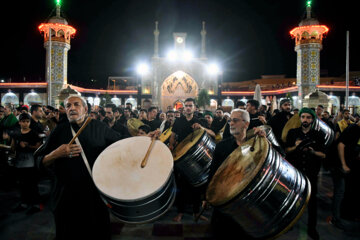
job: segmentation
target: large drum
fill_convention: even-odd
[[[175,163],[175,167],[184,177],[186,181],[190,184],[195,187],[201,186],[207,182],[209,174],[211,162],[213,157],[213,153],[215,149],[215,142],[207,134],[203,129],[197,129],[192,133],[187,136],[184,140],[177,145],[173,152],[173,156]]]
[[[207,201],[222,212],[227,215],[231,216],[234,220],[246,233],[255,238],[267,238],[276,237],[287,231],[301,216],[305,208],[310,197],[311,188],[308,179],[282,158],[280,154],[271,147],[265,138],[257,137],[253,152],[251,149],[254,139],[251,139],[235,150],[228,157],[219,168],[210,182],[206,193]]]
[[[263,125],[256,127],[259,128],[265,131],[266,135],[266,137],[272,145],[273,148],[278,151],[281,155],[285,156],[285,152],[283,149],[280,145],[275,136],[272,130],[271,126],[267,125]],[[254,129],[251,129],[247,131],[246,134],[247,139],[253,138],[255,136]]]
[[[168,147],[158,140],[154,143],[146,165],[143,169],[141,163],[151,143],[151,137],[138,136],[121,140],[107,147],[98,157],[93,167],[92,173],[94,182],[101,194],[103,198],[108,204],[113,215],[124,222],[131,223],[143,223],[151,221],[163,215],[173,204],[175,197],[175,183],[173,175],[173,160],[172,155]]]
[[[330,146],[334,139],[335,135],[333,130],[324,122],[320,119],[316,118],[312,126],[312,128],[316,131],[323,132],[325,135],[325,148],[331,147]],[[301,122],[300,117],[297,113],[295,115],[291,117],[284,127],[284,128],[282,132],[282,142],[286,142],[287,135],[289,130],[295,128],[297,128],[301,126]]]

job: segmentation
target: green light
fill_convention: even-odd
[[[309,1],[311,0],[307,1],[307,7],[311,7],[311,1]]]
[[[56,5],[61,5],[61,0],[56,0]]]

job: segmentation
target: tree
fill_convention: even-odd
[[[295,106],[292,104],[294,104],[292,96],[289,92],[287,93],[285,98],[289,99],[291,103],[291,106]]]
[[[106,104],[112,103],[111,101],[111,97],[107,92],[104,94],[105,95],[101,97],[100,106],[105,107]]]
[[[198,103],[199,107],[203,107],[204,110],[207,105],[210,105],[210,97],[207,90],[205,89],[201,89],[198,95],[197,100],[197,105]]]

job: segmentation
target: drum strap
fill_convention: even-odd
[[[91,170],[90,166],[89,165],[88,161],[84,152],[85,151],[81,151],[81,155],[86,166],[91,177],[92,177]],[[82,149],[83,149],[79,140],[78,137],[75,140],[76,144],[78,144],[81,148]],[[71,126],[72,135],[75,136],[76,134],[73,128]]]
[[[86,165],[87,168],[90,175],[91,179],[93,179],[92,176],[91,169],[85,154],[84,151],[81,151],[81,155],[85,165]],[[111,206],[101,194],[99,194],[100,197],[106,205],[107,207],[111,208]],[[81,148],[82,149],[83,149],[79,140],[78,137],[75,140],[76,144],[78,144]],[[75,136],[76,134],[73,128],[71,126],[72,135]],[[95,183],[94,184],[95,186]]]

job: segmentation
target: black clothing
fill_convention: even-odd
[[[315,231],[317,222],[317,194],[318,174],[320,170],[321,164],[322,159],[313,154],[309,151],[305,151],[306,148],[311,147],[316,151],[319,151],[325,153],[325,135],[323,132],[319,132],[312,129],[306,134],[302,132],[302,127],[289,130],[286,143],[288,147],[294,147],[297,140],[302,140],[302,143],[298,145],[295,151],[287,155],[286,159],[292,164],[301,172],[307,176],[310,182],[311,186],[311,194],[308,206],[309,211],[308,216],[308,229],[311,231]]]
[[[287,122],[292,116],[292,114],[284,111],[278,113],[274,116],[268,121],[268,125],[270,125],[275,136],[279,144],[284,148],[285,144],[286,143],[283,143],[281,138],[283,129]]]
[[[32,118],[31,117],[30,125],[30,129],[31,129],[38,133],[39,134],[45,133],[44,132],[44,128],[42,124],[41,125],[40,121],[36,121]]]
[[[131,134],[129,133],[128,128],[123,125],[119,122],[116,121],[114,125],[110,128],[117,132],[122,136],[124,137],[122,138],[126,138],[131,137]]]
[[[344,218],[352,221],[360,217],[360,208],[359,204],[360,198],[358,192],[358,185],[360,181],[360,127],[356,124],[351,124],[346,128],[340,136],[338,141],[345,145],[345,160],[347,165],[350,169],[350,172],[345,175],[345,190],[343,202],[343,210],[342,214]]]
[[[211,219],[212,230],[216,239],[253,239],[245,233],[237,223],[233,220],[231,216],[226,215],[221,212],[215,207]],[[238,147],[239,147],[235,139],[232,135],[231,137],[224,139],[217,144],[213,155],[213,159],[211,163],[208,184],[212,178],[215,174],[217,170],[229,155]]]
[[[322,118],[320,119],[327,124],[331,129],[335,131],[335,127],[333,122],[328,119]]]
[[[171,131],[177,135],[177,142],[179,143],[186,138],[189,134],[193,132],[193,130],[192,125],[195,123],[200,123],[199,119],[198,119],[194,116],[189,122],[184,115],[177,119],[176,120]]]
[[[149,122],[147,123],[150,127],[151,131],[155,131],[156,129],[160,128],[161,124],[162,123],[160,119],[155,119],[151,121],[147,121]]]
[[[251,114],[249,112],[250,119],[250,123],[248,129],[249,130],[254,129],[252,128],[257,127],[263,125],[263,124],[259,119],[259,113]]]
[[[56,239],[110,239],[110,223],[108,210],[102,201],[82,158],[81,155],[77,157],[56,159],[48,169],[52,171],[55,177],[55,182],[52,190],[50,206],[54,213],[56,226]],[[99,154],[109,145],[121,139],[121,135],[111,129],[103,123],[97,120],[92,120],[78,137],[91,169]],[[57,126],[46,141],[44,148],[37,159],[38,165],[41,169],[45,169],[42,163],[43,157],[59,147],[60,145],[69,143],[73,136],[72,135],[69,121]],[[76,124],[70,124],[76,133],[80,127]]]
[[[211,129],[216,134],[224,127],[227,122],[228,121],[224,118],[221,120],[220,120],[217,118],[215,118],[212,123],[211,126],[210,130]]]

